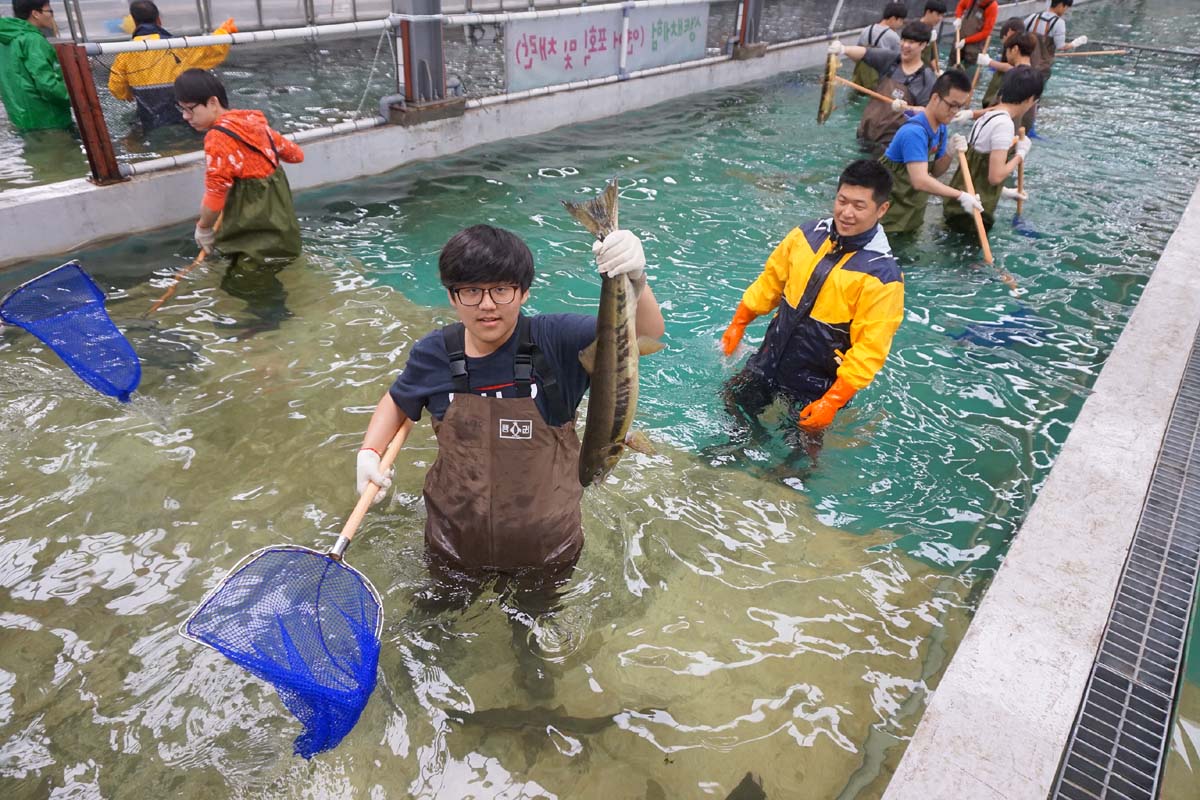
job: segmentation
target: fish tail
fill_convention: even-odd
[[[602,240],[618,228],[618,189],[615,179],[609,181],[603,193],[597,197],[581,203],[562,201],[571,216],[598,239]]]

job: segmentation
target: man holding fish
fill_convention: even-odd
[[[567,567],[576,560],[582,547],[580,442],[575,432],[576,409],[591,385],[591,405],[604,405],[596,396],[600,386],[614,383],[614,375],[588,375],[581,353],[615,324],[613,319],[575,314],[522,315],[534,276],[533,254],[517,235],[488,225],[475,225],[454,235],[439,254],[439,276],[460,322],[429,333],[413,345],[406,366],[376,407],[357,458],[357,489],[361,494],[371,481],[386,489],[391,479],[380,471],[380,455],[402,424],[429,411],[439,446],[438,458],[427,473],[424,488],[427,516],[425,536],[429,553],[441,563],[460,569],[513,572],[526,568]],[[655,340],[663,335],[665,321],[645,277],[645,258],[640,240],[631,231],[616,229],[614,207],[611,227],[593,249],[606,291],[610,282],[630,290],[630,330]]]

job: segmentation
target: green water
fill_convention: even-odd
[[[0,781],[5,797],[98,796],[723,797],[749,769],[762,774],[769,797],[878,797],[979,598],[1034,497],[1200,175],[1200,111],[1190,97],[1191,77],[1113,60],[1057,68],[1027,175],[1033,195],[1026,214],[1042,238],[1018,236],[1001,216],[992,247],[1025,292],[1017,299],[982,266],[972,243],[933,226],[903,250],[908,311],[885,370],[830,431],[819,470],[777,467],[787,451],[780,436],[717,467],[699,452],[725,438],[716,388],[735,368],[715,347],[741,292],[790,226],[828,211],[839,168],[854,154],[852,111],[815,127],[816,74],[796,74],[415,166],[372,180],[306,193],[298,201],[309,256],[280,275],[287,308],[252,306],[220,289],[220,269],[197,270],[150,324],[137,319],[194,253],[188,225],[78,255],[110,294],[110,310],[142,354],[146,374],[136,402],[123,407],[92,394],[31,339],[6,330],[0,342]],[[387,609],[379,688],[358,726],[338,749],[307,763],[290,755],[298,726],[269,689],[175,634],[175,627],[231,565],[252,549],[281,541],[325,547],[353,503],[353,455],[373,406],[403,363],[411,341],[450,316],[435,268],[437,250],[457,228],[484,221],[517,230],[532,246],[540,270],[531,305],[538,312],[593,310],[598,292],[585,236],[563,214],[559,199],[592,192],[613,174],[622,182],[622,222],[643,236],[667,319],[668,351],[644,360],[639,424],[659,443],[660,455],[631,457],[583,501],[587,547],[558,613],[537,620],[548,681],[531,681],[531,652],[509,632],[510,598],[489,590],[463,611],[419,611],[415,598],[428,583],[422,559],[420,485],[436,447],[426,426],[416,433],[398,467],[394,499],[371,512],[348,558],[378,586]],[[1110,4],[1074,13],[1072,32],[1186,45],[1200,27],[1185,0]],[[1006,346],[985,346],[953,335],[1012,317],[1020,329]],[[48,267],[49,261],[4,273],[6,286]]]

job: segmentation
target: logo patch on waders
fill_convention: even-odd
[[[504,439],[522,439],[527,440],[532,438],[532,420],[499,419],[499,438]]]

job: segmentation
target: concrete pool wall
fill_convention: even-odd
[[[1200,188],[1199,184],[1080,413],[1048,477],[929,703],[886,793],[886,800],[1045,798],[1050,793],[1109,614],[1200,321],[1200,285],[1194,279],[1194,257],[1200,250]]]
[[[586,122],[647,107],[688,95],[756,81],[781,73],[819,66],[824,61],[827,39],[817,38],[772,45],[763,58],[739,61],[723,56],[696,62],[685,68],[607,84],[497,102],[492,97],[471,102],[464,116],[411,127],[382,126],[304,144],[305,162],[287,167],[290,182],[296,191],[383,173],[415,161],[434,159],[500,140],[538,134],[575,123]],[[57,255],[67,260],[73,251],[104,241],[181,223],[197,216],[203,177],[199,158],[182,167],[135,177],[122,183],[101,188],[82,178],[48,185],[0,192],[0,266]],[[1045,6],[1044,0],[1028,0],[1002,6],[1001,17],[1031,13]],[[836,34],[851,43],[861,28]],[[67,224],[45,225],[47,219],[61,220]]]

